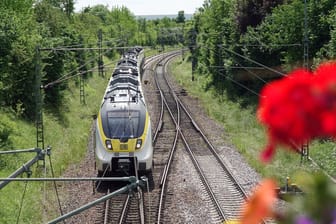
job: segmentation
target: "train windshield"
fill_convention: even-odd
[[[123,110],[121,111],[108,111],[107,114],[107,126],[103,127],[105,133],[108,138],[115,139],[122,139],[137,138],[141,136],[144,130],[145,120],[145,114],[140,112],[141,111],[133,110]]]

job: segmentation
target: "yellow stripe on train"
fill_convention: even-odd
[[[98,119],[98,127],[101,139],[101,140],[106,151],[111,152],[134,152],[142,149],[143,147],[148,130],[149,124],[149,115],[147,111],[146,113],[146,117],[144,131],[142,135],[138,138],[129,138],[127,142],[123,143],[118,139],[110,139],[105,136],[102,125],[101,115],[99,112]],[[137,140],[141,138],[142,143],[141,147],[138,149],[136,149]],[[106,140],[110,140],[111,141],[112,149],[108,149],[106,145]]]

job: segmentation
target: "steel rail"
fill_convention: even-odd
[[[81,212],[94,206],[109,199],[114,196],[131,190],[135,188],[140,184],[139,180],[135,180],[134,176],[133,178],[133,181],[129,184],[124,187],[120,188],[120,189],[115,191],[110,194],[104,196],[96,200],[85,205],[70,212],[51,221],[47,223],[51,224],[54,224],[64,220],[72,216],[80,213]]]
[[[123,201],[123,203],[121,211],[119,218],[117,222],[120,224],[126,222],[127,217],[129,212],[130,204],[132,199],[130,194],[128,194],[126,198]],[[104,224],[110,222],[108,215],[109,215],[109,201],[110,200],[106,201],[104,212]],[[144,71],[146,71],[146,67],[152,62],[161,57],[161,55],[157,56],[158,55],[145,59],[144,66]],[[140,223],[145,224],[144,209],[140,210],[141,205],[139,205],[139,219]],[[138,173],[135,170],[136,174]]]
[[[186,139],[179,126],[179,125],[175,124],[177,125],[177,129],[192,159],[192,161],[195,167],[200,175],[200,177],[203,183],[207,189],[210,195],[211,200],[215,203],[217,211],[218,211],[220,216],[226,221],[228,220],[218,201],[205,176],[199,164]],[[164,75],[164,78],[167,84],[171,90],[173,96],[179,105],[177,98],[177,97],[173,89],[168,81]],[[168,107],[169,107],[167,104],[165,105]],[[167,102],[165,101],[164,101],[165,103]]]
[[[144,195],[141,188],[138,187],[138,191],[137,194],[139,195],[138,204],[139,202],[139,206],[140,222],[141,224],[145,224],[145,215],[144,200]]]
[[[174,94],[176,97],[176,99],[183,110],[187,115],[191,121],[196,130],[198,131],[219,163],[224,171],[229,175],[234,184],[243,195],[245,199],[246,201],[248,197],[248,196],[244,189],[242,187],[234,176],[232,172],[227,166],[220,156],[215,148],[204,133],[204,132],[197,123],[192,117],[190,113],[185,106],[181,100]],[[179,130],[179,131],[184,142],[190,154],[195,162],[195,163],[199,170],[201,170],[199,165],[184,135],[180,129]],[[227,219],[226,216],[222,210],[217,200],[215,200],[215,202],[218,208],[220,208],[219,212],[220,212],[226,222]],[[173,89],[171,85],[165,76],[165,78],[167,83],[171,90],[173,91]],[[214,192],[211,190],[210,194],[214,196]],[[204,181],[202,180],[203,182],[207,179],[201,174],[203,180],[203,176],[204,177]],[[261,222],[266,223],[264,220]],[[208,183],[205,184],[208,186]],[[168,73],[168,71],[165,72]]]
[[[159,120],[154,132],[153,139],[153,143],[155,143],[157,139],[158,133],[161,131],[163,123],[163,109],[162,92],[160,91],[159,90],[161,102],[161,108],[160,113]],[[152,71],[153,72],[155,77],[156,77],[156,73],[155,70],[157,66],[156,66],[157,64],[156,63],[153,67],[155,68],[146,69],[149,71]],[[152,62],[151,60],[149,63]],[[155,60],[154,58],[153,60]],[[156,79],[155,80],[156,82]]]
[[[110,199],[106,200],[105,206],[104,221],[103,223],[106,224],[108,223],[108,210],[110,203]],[[106,195],[109,195],[110,193],[110,189],[107,189],[107,191]]]
[[[177,122],[175,119],[172,112],[169,107],[167,103],[161,88],[160,87],[159,82],[158,84],[157,70],[155,70],[156,72],[155,79],[156,85],[159,90],[161,98],[161,102],[164,102],[165,105],[176,127],[176,133],[175,135],[173,144],[170,150],[167,162],[165,166],[161,177],[160,186],[161,187],[159,203],[157,221],[157,223],[161,223],[161,216],[163,205],[164,197],[166,189],[166,184],[168,173],[172,163],[172,159],[175,152],[178,138],[178,128],[180,120],[179,110],[176,112],[178,113],[177,118]],[[169,60],[170,56],[166,56],[169,58],[166,60]],[[163,103],[162,104],[162,111],[163,109]],[[175,98],[176,103],[177,105],[177,102]],[[158,62],[162,62],[162,60]]]
[[[215,148],[204,133],[204,132],[197,123],[192,117],[191,115],[179,98],[178,99],[179,105],[180,105],[191,120],[193,125],[198,131],[211,150],[213,154],[217,160],[220,164],[223,169],[228,173],[230,177],[233,181],[246,198],[247,198],[247,194],[243,188],[239,185],[237,180],[234,176],[231,170],[227,167]]]
[[[122,224],[125,219],[125,218],[127,215],[129,205],[130,201],[130,194],[128,194],[125,201],[124,202],[121,214],[119,220],[119,222],[117,223]]]

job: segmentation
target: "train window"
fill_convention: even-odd
[[[130,83],[137,86],[138,84],[139,86],[139,82],[136,80],[132,78],[120,77],[121,78],[117,78],[111,81],[109,85],[111,86],[116,84],[123,83]]]
[[[106,121],[104,126],[104,120],[103,123],[103,127],[105,134],[108,138],[114,139],[125,138],[137,138],[141,136],[144,130],[145,118],[141,112],[136,110],[120,110],[116,111],[108,111],[106,115]]]

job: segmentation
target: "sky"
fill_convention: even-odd
[[[75,0],[75,11],[78,12],[84,7],[89,6],[93,6],[99,4],[107,5],[110,9],[114,6],[126,6],[133,14],[138,15],[163,15],[176,14],[176,16],[178,12],[183,10],[185,14],[193,14],[197,8],[201,7],[204,1],[205,0]]]

